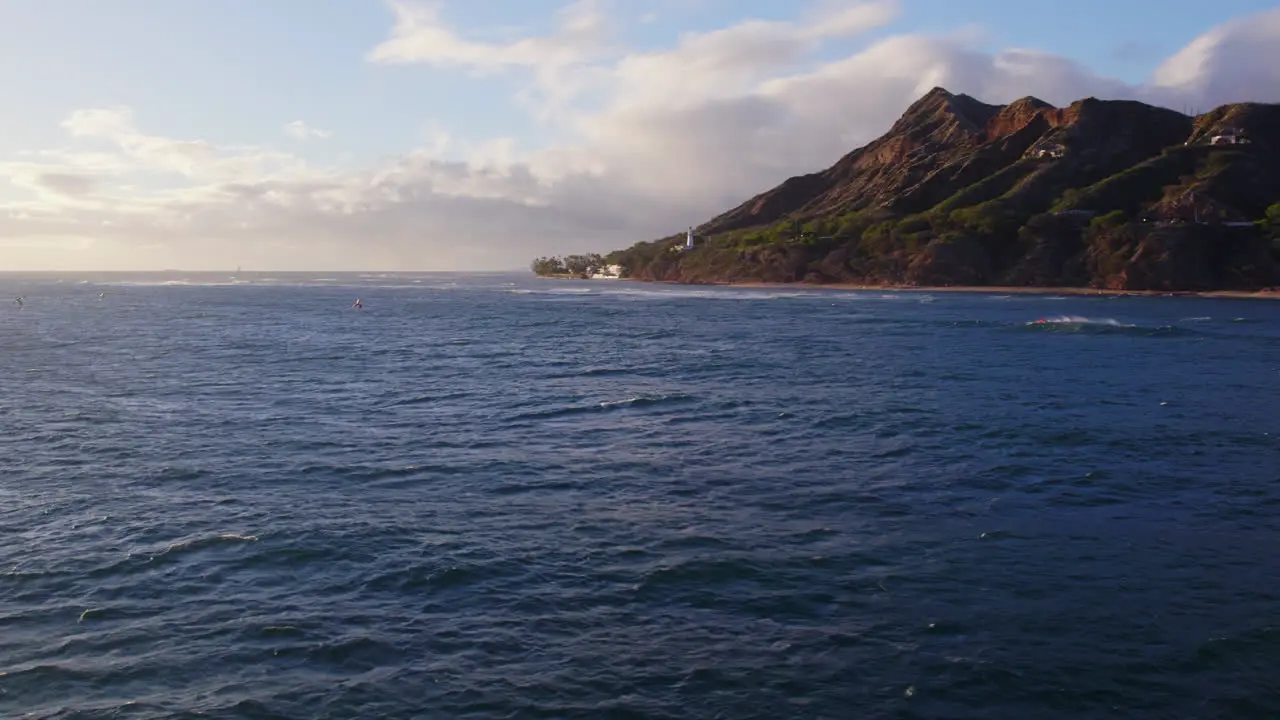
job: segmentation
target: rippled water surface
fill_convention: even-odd
[[[0,718],[809,718],[1280,717],[1280,303],[1248,300],[714,289],[466,275],[256,277],[251,282],[208,276],[168,285],[153,278],[50,279],[0,276],[0,291],[27,299],[0,312]]]

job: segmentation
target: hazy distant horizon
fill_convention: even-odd
[[[0,269],[62,272],[178,268],[193,272],[245,267],[434,268],[428,272],[507,271],[540,256],[612,250],[676,233],[703,222],[792,176],[819,170],[886,131],[904,109],[934,85],[998,104],[1031,94],[1060,106],[1087,96],[1136,99],[1185,112],[1206,111],[1226,102],[1280,102],[1280,9],[1268,0],[1168,1],[1156,17],[1144,6],[1091,0],[1071,5],[1025,4],[1016,8],[937,0],[695,2],[582,0],[498,0],[483,4],[410,0],[336,5],[321,13],[299,2],[136,5],[40,0],[7,0],[0,9],[0,82],[22,104],[0,131]]]

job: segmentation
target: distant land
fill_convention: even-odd
[[[1031,96],[1000,107],[936,87],[912,105],[884,136],[851,152],[822,172],[794,177],[695,228],[693,249],[687,249],[685,232],[603,255],[536,259],[532,267],[538,275],[586,277],[610,265],[625,279],[706,284],[800,283],[847,286],[1085,288],[1107,291],[1274,291],[1280,284],[1280,104],[1229,104],[1195,117],[1138,102],[1087,98],[1060,109]]]

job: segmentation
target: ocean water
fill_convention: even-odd
[[[0,292],[27,298],[0,311],[0,718],[1276,718],[1280,708],[1280,302],[1250,300],[699,288],[493,275],[254,275],[248,280],[217,276],[0,277]]]

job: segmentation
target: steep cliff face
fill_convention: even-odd
[[[711,235],[792,218],[802,220],[877,207],[906,214],[925,211],[965,187],[977,183],[1027,156],[1052,158],[1071,154],[1082,180],[1096,181],[1186,140],[1193,127],[1192,119],[1178,113],[1134,102],[1085,99],[1060,109],[1034,97],[1025,97],[1006,106],[987,105],[963,94],[956,95],[937,87],[913,104],[883,137],[846,155],[825,171],[795,177],[700,226],[700,234]]]
[[[778,187],[761,194],[701,226],[698,232],[709,235],[769,223],[791,216],[802,218],[885,202],[928,179],[956,156],[979,145],[985,136],[985,125],[1000,109],[964,95],[954,95],[941,88],[935,88],[911,106],[884,136],[848,154],[824,171],[791,178]]]
[[[1137,289],[1202,289],[1221,286],[1257,287],[1280,285],[1280,222],[1247,227],[1280,201],[1280,106],[1249,103],[1223,106],[1196,118],[1138,102],[1085,98],[1060,109],[1031,96],[1000,107],[936,87],[914,103],[884,135],[819,172],[793,177],[700,226],[701,247],[687,254],[662,253],[672,239],[642,244],[614,255],[634,277],[694,282],[745,280],[943,284],[1091,285]]]

